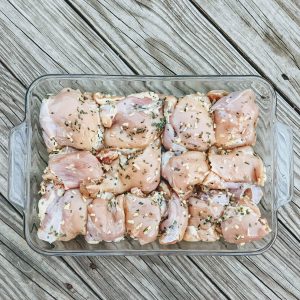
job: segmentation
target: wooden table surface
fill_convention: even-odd
[[[124,1],[98,0],[62,0],[46,1],[0,0],[0,151],[0,299],[209,299],[300,299],[300,160],[299,156],[300,150],[300,0],[184,0],[171,1],[153,0]],[[278,101],[277,118],[294,128],[294,196],[292,202],[278,210],[279,224],[278,238],[270,250],[261,255],[253,257],[198,257],[194,256],[104,257],[44,257],[32,251],[24,241],[22,214],[11,205],[7,198],[8,158],[8,138],[10,129],[21,122],[24,117],[24,95],[29,85],[37,76],[50,73],[150,74],[259,74],[270,80],[276,89]]]

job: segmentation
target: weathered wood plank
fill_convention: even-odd
[[[201,299],[205,298],[210,299],[226,299],[214,286],[206,276],[198,269],[193,264],[187,257],[160,257],[119,257],[77,258],[74,260],[70,258],[65,258],[81,277],[86,281],[92,281],[94,290],[100,289],[104,296],[113,299],[127,299],[131,297],[150,299]],[[114,281],[118,282],[117,287],[112,284]],[[190,270],[193,270],[192,275]]]
[[[55,299],[51,294],[40,287],[40,284],[35,282],[30,279],[30,276],[32,276],[32,269],[29,265],[25,263],[8,248],[2,243],[0,243],[0,288],[1,298],[3,294],[4,295],[11,299]],[[39,277],[42,282],[48,286],[52,287],[47,281],[46,279]],[[65,296],[61,299],[67,299]],[[47,290],[50,291],[51,288]]]
[[[64,1],[60,0],[45,2],[35,0],[28,3],[21,1],[8,1],[3,3],[0,8],[0,31],[1,41],[0,46],[1,60],[22,83],[28,86],[32,80],[41,75],[47,73],[102,73],[119,74],[121,71],[130,74],[132,72],[128,66],[122,62],[109,46],[102,42],[99,38],[78,15],[74,13]]]
[[[243,64],[238,64],[233,68],[226,64],[237,60],[241,61],[239,51],[231,51],[232,47],[205,17],[197,12],[188,0],[182,1],[96,1],[76,0],[69,3],[78,11],[88,19],[101,35],[107,39],[112,47],[137,70],[141,73],[145,73],[145,69],[153,74],[169,73],[184,74],[251,74],[259,72],[270,79],[296,106],[300,106],[299,97],[300,93],[299,56],[299,49],[300,39],[298,34],[300,23],[300,19],[296,12],[298,5],[291,1],[270,0],[266,1],[259,0],[251,1],[198,1],[198,7],[203,9],[203,13],[208,13],[210,17],[234,42],[243,51],[242,56],[251,61],[251,70]],[[226,61],[219,59],[221,54]],[[288,75],[288,80],[282,74]]]
[[[300,108],[300,38],[299,34],[300,28],[300,17],[299,13],[300,5],[299,1],[285,0],[233,0],[225,1],[193,0],[204,14],[225,33],[228,39],[233,42],[256,67],[262,73],[271,79],[278,89],[282,91],[294,104]]]
[[[279,235],[274,245],[270,250],[260,256],[236,258],[228,257],[212,258],[208,257],[204,259],[192,256],[192,260],[209,276],[214,279],[214,283],[218,285],[226,294],[231,299],[299,299],[300,295],[299,282],[300,277],[299,258],[299,246],[297,242],[282,225],[279,225]]]
[[[0,198],[0,242],[6,246],[0,246],[0,255],[9,260],[17,262],[15,265],[23,275],[27,278],[26,281],[30,281],[32,286],[38,285],[46,292],[56,299],[69,299],[73,297],[77,299],[97,299],[96,295],[84,281],[83,282],[64,261],[62,258],[52,257],[45,257],[33,251],[29,247],[24,239],[23,230],[23,223],[22,218],[7,202],[1,195]],[[25,293],[30,292],[30,283],[28,286],[23,284],[19,291]],[[16,270],[11,272],[17,272]],[[16,298],[21,299],[22,297]]]

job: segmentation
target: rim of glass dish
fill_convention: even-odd
[[[277,199],[274,187],[272,190],[272,196],[275,201],[272,202],[272,239],[263,247],[258,249],[242,251],[232,250],[209,251],[195,250],[142,250],[82,250],[47,250],[37,247],[33,242],[30,236],[29,229],[27,225],[27,217],[29,212],[29,208],[30,190],[30,185],[29,174],[26,173],[25,183],[26,189],[25,193],[26,197],[24,210],[23,227],[25,238],[31,249],[40,254],[51,256],[62,256],[66,255],[75,256],[108,256],[131,255],[186,255],[209,256],[249,256],[261,254],[269,249],[275,241],[277,236],[278,223],[276,204],[277,206]],[[258,75],[171,75],[117,75],[95,74],[46,74],[38,77],[30,84],[26,92],[25,99],[25,116],[24,120],[28,126],[26,130],[31,130],[30,110],[28,110],[28,98],[31,92],[41,81],[49,79],[71,79],[75,80],[90,79],[117,80],[123,80],[128,81],[132,80],[139,81],[155,80],[160,81],[170,81],[174,80],[178,81],[191,80],[220,80],[224,79],[228,80],[249,79],[253,79],[257,81],[261,81],[266,84],[272,97],[273,105],[271,113],[271,131],[274,132],[274,124],[276,120],[275,112],[277,101],[275,91],[271,82],[267,79]],[[26,169],[31,160],[31,135],[29,131],[28,135]],[[272,151],[272,186],[274,186],[274,178],[276,175],[274,171],[274,161],[276,161],[277,151]],[[273,135],[270,138],[274,149],[276,150]]]

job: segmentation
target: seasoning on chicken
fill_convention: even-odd
[[[93,100],[97,102],[99,105],[103,105],[111,103],[113,101],[121,100],[125,98],[124,96],[119,96],[107,94],[99,93],[101,92],[97,92],[92,95]]]
[[[203,182],[204,185],[210,188],[217,189],[230,188],[234,189],[238,188],[240,183],[246,183],[255,184],[263,186],[266,178],[264,166],[262,161],[254,152],[251,146],[247,146],[238,148],[231,151],[222,150],[218,150],[215,148],[211,148],[208,157],[211,167],[210,172]]]
[[[184,153],[176,156],[175,156],[174,152],[167,152],[163,153],[162,158],[162,176],[168,181],[170,185],[177,194],[182,197],[186,197],[190,195],[194,185],[197,185],[202,183],[209,171],[208,163],[206,159],[206,155],[204,152],[194,151],[188,151]]]
[[[212,102],[216,101],[229,94],[227,91],[223,90],[212,90],[210,91],[206,94],[207,96],[210,100]]]
[[[247,201],[243,200],[235,205],[230,205],[226,208],[224,213],[222,217],[223,221],[221,223],[222,234],[226,242],[237,244],[242,244],[262,239],[271,231],[269,227],[266,219],[262,218],[258,207],[254,203]]]
[[[116,194],[120,194],[130,190],[132,188],[139,188],[145,193],[149,193],[154,190],[155,190],[159,183],[160,179],[161,153],[160,140],[156,140],[156,141],[147,146],[144,150],[131,151],[113,150],[108,154],[106,150],[104,156],[100,152],[100,160],[109,163],[103,167],[107,169],[100,187],[100,192],[110,192]]]
[[[78,189],[73,189],[66,191],[62,189],[57,189],[51,184],[46,185],[44,194],[40,200],[38,206],[39,210],[40,224],[38,231],[38,235],[39,239],[52,243],[56,241],[68,241],[74,238],[78,235],[86,235],[87,210],[87,206],[90,200],[83,197],[80,193]]]
[[[227,182],[225,181],[220,177],[216,174],[210,171],[209,173],[203,182],[203,185],[211,189],[227,190],[232,194],[235,199],[239,199],[245,196],[246,196],[252,201],[256,204],[258,204],[261,199],[263,195],[263,191],[261,187],[253,184],[238,182]]]
[[[199,93],[188,95],[178,100],[172,96],[166,96],[164,107],[164,112],[166,119],[166,126],[163,135],[163,145],[167,150],[178,151],[182,151],[186,149],[192,150],[205,151],[215,142],[215,137],[213,121],[209,110],[211,105],[209,98],[202,94]]]
[[[138,240],[141,245],[143,245],[155,241],[157,237],[159,229],[159,225],[161,218],[160,202],[163,196],[160,192],[155,192],[151,195],[147,196],[143,196],[139,191],[131,191],[135,193],[130,193],[119,196],[124,198],[125,203],[126,229],[131,238]]]
[[[232,196],[231,197],[233,200],[238,201],[245,198],[249,201],[250,201],[257,205],[260,201],[263,196],[263,191],[261,187],[259,186],[248,184],[240,184],[238,188],[233,189],[229,189],[229,193],[230,192]]]
[[[202,192],[195,197],[191,197],[188,199],[189,207],[189,213],[190,217],[188,222],[188,226],[183,239],[186,241],[199,241],[212,242],[218,240],[220,236],[216,229],[217,225],[217,222],[222,215],[224,211],[225,207],[229,202],[229,197],[227,193],[220,191],[211,190],[206,193]]]
[[[77,188],[85,189],[85,196],[95,196],[92,187],[94,185],[98,185],[103,177],[103,172],[100,163],[97,158],[88,151],[80,151],[73,149],[69,148],[65,148],[60,152],[56,154],[50,154],[49,159],[48,166],[45,171],[43,177],[44,180],[50,180],[54,182],[54,184],[63,186],[65,190]]]
[[[57,150],[65,146],[70,146],[78,149],[87,150],[100,149],[102,145],[103,128],[100,121],[99,109],[97,103],[89,97],[85,96],[78,90],[73,90],[69,88],[65,88],[56,95],[43,100],[40,111],[40,123],[43,130],[43,137],[49,152]]]
[[[146,92],[138,94],[130,95],[124,99],[111,101],[106,104],[100,106],[100,116],[103,124],[106,128],[104,134],[104,142],[107,147],[120,148],[144,148],[151,144],[155,140],[159,137],[164,127],[165,121],[162,112],[162,103],[157,94],[150,92]]]
[[[163,197],[161,199],[160,203],[161,217],[164,218],[167,216],[167,201],[171,198],[172,192],[171,187],[163,180],[162,179],[157,189],[158,193],[159,191],[161,195],[163,195]]]
[[[188,208],[186,200],[180,199],[177,194],[173,192],[170,199],[167,202],[167,207],[166,218],[161,222],[160,227],[160,231],[161,235],[159,239],[159,244],[174,244],[182,240],[188,224]]]
[[[113,194],[107,193],[102,193],[98,198],[94,199],[92,203],[89,204],[87,211],[88,211],[87,230],[85,238],[88,243],[92,244],[96,244],[102,241],[109,242],[118,242],[124,238],[125,230],[125,217],[123,204],[123,197],[119,196],[115,198]]]
[[[211,107],[214,117],[214,121],[216,125],[215,132],[216,142],[216,146],[226,149],[231,149],[242,146],[250,145],[254,145],[256,141],[256,131],[255,131],[259,110],[257,105],[255,102],[255,93],[250,89],[232,93],[220,99]]]

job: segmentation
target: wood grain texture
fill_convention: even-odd
[[[284,93],[294,105],[300,108],[300,103],[299,99],[300,91],[300,37],[299,33],[300,29],[300,1],[272,0],[229,0],[225,1],[193,0],[201,11],[226,35],[228,39],[234,43],[243,53],[255,65],[257,70],[273,81],[276,87]]]
[[[92,290],[73,270],[62,258],[52,257],[45,257],[35,252],[29,247],[24,239],[23,230],[23,225],[22,216],[16,212],[2,196],[0,196],[0,256],[9,261],[14,266],[7,269],[6,265],[0,263],[0,273],[11,272],[7,279],[11,278],[10,288],[12,290],[10,295],[22,293],[28,293],[28,299],[35,299],[30,297],[31,287],[39,287],[42,293],[47,294],[56,299],[69,299],[73,297],[77,299],[98,299]],[[13,284],[14,285],[14,280],[21,281],[12,288]],[[22,297],[12,297],[9,299],[22,299]],[[36,288],[36,295],[39,295],[38,289]],[[0,279],[0,289],[3,287]],[[25,280],[28,284],[24,284]]]
[[[24,4],[23,1],[13,0],[0,6],[0,60],[3,64],[0,68],[0,85],[7,84],[1,90],[1,124],[4,134],[0,141],[0,151],[1,170],[7,168],[4,161],[7,157],[7,140],[8,130],[22,119],[25,88],[38,75],[53,72],[78,72],[166,74],[257,74],[257,70],[189,1],[92,1],[77,1],[74,9],[72,2],[54,1],[49,3],[36,1]],[[261,256],[248,258],[192,257],[88,257],[72,258],[43,257],[31,250],[23,239],[22,218],[2,196],[0,203],[0,253],[4,252],[3,261],[6,265],[13,259],[21,261],[9,274],[0,267],[0,272],[9,277],[16,273],[19,279],[26,278],[28,285],[17,285],[29,297],[31,283],[35,292],[61,299],[117,299],[202,299],[299,299],[299,243],[300,231],[299,216],[300,198],[299,189],[300,143],[298,130],[299,126],[299,114],[279,96],[277,113],[280,120],[291,125],[295,130],[295,196],[292,204],[280,209],[279,236],[271,250]],[[0,187],[4,195],[7,186],[5,176],[1,176]],[[0,289],[3,284],[0,279]]]
[[[187,257],[160,257],[106,257],[76,258],[75,260],[71,258],[65,258],[81,278],[90,283],[99,296],[109,299],[200,299],[206,298],[209,299],[227,299],[215,287],[213,283],[207,278],[201,270],[197,269]],[[192,275],[190,270],[193,270]]]
[[[118,55],[108,46],[104,43],[98,37],[78,15],[74,13],[64,1],[60,0],[45,2],[35,0],[28,3],[21,1],[7,1],[2,4],[0,8],[0,31],[1,41],[0,45],[1,59],[2,63],[7,66],[9,70],[27,86],[38,76],[48,73],[99,73],[120,74],[121,71],[128,74],[132,72],[129,67],[119,59]]]

